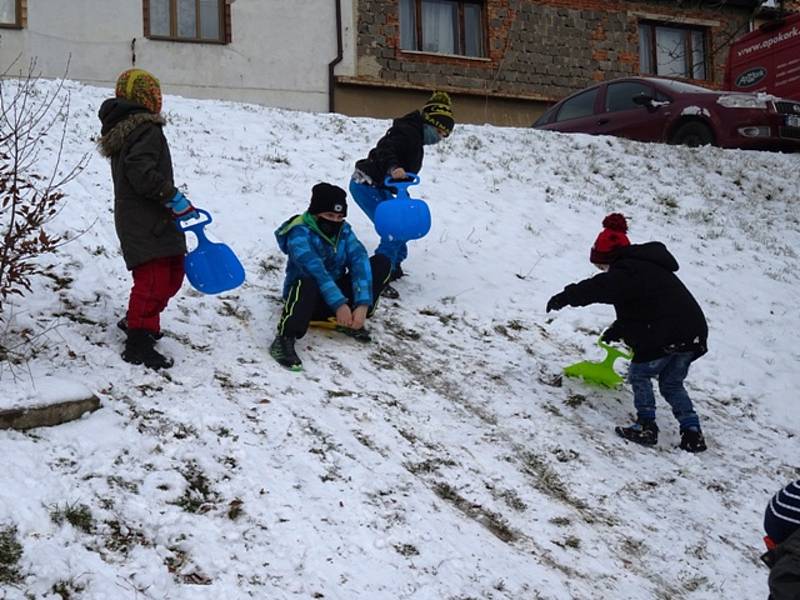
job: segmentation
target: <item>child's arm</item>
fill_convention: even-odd
[[[304,227],[295,227],[288,233],[287,242],[287,253],[290,259],[300,265],[303,271],[315,279],[326,303],[334,311],[347,302],[345,297],[334,280],[330,275],[321,259],[311,246],[309,239],[310,231]]]
[[[148,199],[152,199],[164,204],[176,195],[177,190],[172,180],[168,180],[158,169],[158,164],[166,143],[163,138],[163,134],[158,127],[148,127],[131,145],[125,156],[123,166],[125,175],[129,183],[135,192]]]
[[[371,268],[367,252],[363,245],[351,230],[346,240],[346,246],[352,285],[354,302],[354,306],[371,306],[373,301],[372,294],[372,277]]]

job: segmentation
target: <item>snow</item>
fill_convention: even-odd
[[[215,215],[208,234],[234,248],[248,272],[243,287],[219,296],[203,296],[186,285],[164,314],[161,350],[177,359],[172,370],[156,373],[120,360],[123,336],[114,324],[123,314],[130,285],[114,234],[110,166],[95,153],[82,175],[66,187],[67,199],[51,229],[76,238],[50,258],[59,277],[35,279],[34,292],[8,307],[1,343],[7,348],[25,338],[26,363],[3,363],[2,390],[29,371],[81,382],[100,398],[104,407],[84,419],[58,427],[0,434],[4,473],[0,487],[0,528],[15,525],[24,553],[19,565],[25,580],[3,589],[7,598],[52,597],[58,583],[87,598],[549,599],[756,598],[766,596],[766,570],[759,562],[763,510],[770,495],[798,475],[798,266],[797,157],[780,154],[676,147],[522,129],[459,125],[450,139],[427,151],[421,186],[411,189],[430,204],[434,226],[426,238],[411,243],[399,301],[380,300],[369,346],[324,330],[313,330],[297,345],[306,372],[295,374],[279,368],[266,353],[278,319],[284,261],[272,232],[287,217],[306,208],[312,184],[323,180],[346,187],[354,164],[386,129],[388,122],[166,96],[169,136],[177,180],[194,203]],[[563,367],[585,358],[600,359],[596,338],[614,316],[605,305],[545,314],[546,300],[570,282],[595,274],[587,256],[605,213],[620,210],[629,218],[632,242],[662,240],[682,264],[679,274],[709,316],[710,353],[692,366],[687,382],[709,442],[709,452],[695,456],[677,450],[678,430],[665,402],[659,400],[660,441],[656,449],[628,446],[612,432],[633,415],[630,389],[600,390],[558,378]],[[93,149],[97,109],[110,90],[67,83],[72,99],[64,167]],[[93,525],[85,529],[50,519],[54,508],[88,506]],[[378,237],[353,201],[347,218],[371,251]],[[58,135],[51,135],[41,156],[43,173],[53,163]]]
[[[701,116],[701,115],[710,118],[711,116],[710,112],[705,108],[697,106],[687,106],[681,111],[681,115],[684,116],[692,115]]]
[[[92,397],[92,393],[83,383],[66,378],[40,374],[26,373],[15,381],[7,381],[11,376],[3,377],[3,394],[0,398],[0,410],[15,408],[25,408],[86,399]]]

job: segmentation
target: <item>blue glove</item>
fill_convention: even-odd
[[[200,218],[195,208],[185,196],[179,191],[177,191],[174,197],[165,204],[171,211],[175,219],[179,221],[185,221]]]

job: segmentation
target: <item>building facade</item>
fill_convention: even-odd
[[[193,97],[227,99],[302,110],[322,111],[329,110],[329,64],[337,58],[337,4],[344,14],[353,14],[352,0],[147,0],[0,0],[0,74],[13,62],[12,74],[35,60],[37,69],[45,78],[63,77],[69,59],[68,78],[111,87],[120,71],[135,66],[150,70],[160,79],[165,92]],[[339,68],[347,70],[354,53],[344,46]],[[355,40],[345,32],[343,45]],[[342,31],[353,24],[342,23]]]
[[[623,76],[650,74],[679,77],[713,87],[722,84],[725,56],[730,40],[750,30],[759,2],[755,0],[700,1],[696,0],[471,0],[444,2],[421,0],[361,0],[357,3],[355,76],[341,75],[337,78],[338,105],[345,113],[388,115],[421,100],[425,90],[435,87],[449,91],[457,98],[459,121],[529,126],[548,104],[593,83]]]
[[[0,0],[0,74],[12,63],[19,70],[33,60],[44,77],[63,77],[69,61],[68,78],[110,87],[120,71],[134,66],[148,69],[159,77],[166,92],[194,97],[237,100],[299,110],[340,112],[348,115],[391,117],[420,106],[433,88],[449,91],[455,100],[458,121],[527,126],[551,103],[594,82],[628,75],[653,74],[684,78],[711,87],[721,84],[728,43],[754,26],[761,2],[755,0],[100,0]],[[784,0],[785,9],[797,8],[798,0]]]

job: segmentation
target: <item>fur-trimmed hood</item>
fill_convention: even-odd
[[[143,123],[153,123],[162,127],[167,123],[163,115],[149,112],[145,107],[117,98],[113,98],[105,101],[101,107],[98,115],[102,124],[101,136],[97,144],[98,150],[101,155],[108,158],[119,152],[122,148],[128,136]]]

